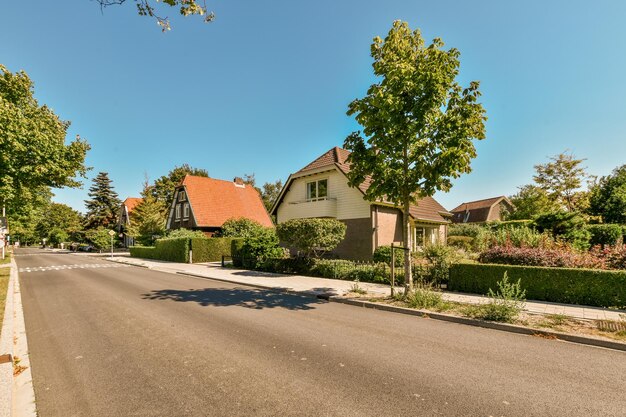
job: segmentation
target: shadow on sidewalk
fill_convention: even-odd
[[[151,300],[168,300],[180,302],[194,302],[204,306],[215,306],[220,307],[237,306],[255,309],[274,308],[278,307],[293,310],[307,310],[314,309],[316,304],[320,304],[327,303],[327,301],[311,297],[292,294],[276,293],[264,290],[245,289],[241,288],[225,289],[206,288],[204,289],[191,289],[187,290],[171,289],[154,290],[149,293],[143,294],[141,298]]]

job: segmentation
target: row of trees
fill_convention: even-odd
[[[615,168],[611,174],[600,178],[589,175],[583,165],[584,159],[578,159],[572,153],[564,152],[558,155],[551,157],[549,162],[542,164],[535,165],[534,183],[522,186],[516,194],[510,197],[516,208],[514,212],[508,214],[506,218],[510,220],[520,220],[533,219],[551,213],[577,213],[585,217],[588,222],[599,223],[613,223],[622,224],[626,223],[626,165]],[[587,181],[587,189],[582,187]]]

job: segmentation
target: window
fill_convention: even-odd
[[[318,180],[319,181],[308,182],[306,185],[306,196],[307,200],[312,201],[323,200],[327,198],[328,194],[328,179]]]
[[[189,210],[190,208],[188,203],[185,203],[183,207],[184,207],[183,216],[185,219],[189,218]]]
[[[175,210],[175,217],[177,220],[180,219],[181,215],[181,207],[180,205],[176,205]]]
[[[186,199],[186,195],[185,191],[179,191],[178,196],[178,201],[185,201]]]

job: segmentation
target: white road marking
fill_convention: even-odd
[[[33,267],[19,268],[18,272],[22,273],[33,272],[57,271],[61,270],[70,269],[74,269],[81,268],[79,269],[92,268],[119,268],[130,267],[130,265],[122,264],[110,264],[83,264],[61,265],[47,266]]]

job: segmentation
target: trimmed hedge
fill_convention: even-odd
[[[506,271],[510,279],[513,283],[519,279],[528,299],[573,304],[577,304],[604,307],[626,308],[626,271],[615,271],[525,266],[499,265],[490,264],[454,264],[451,268],[448,289],[454,291],[482,294],[487,294],[490,288],[494,290]]]
[[[233,238],[224,237],[222,238],[191,238],[192,261],[193,263],[208,262],[214,262],[221,261],[223,256],[231,256],[231,247]]]
[[[179,238],[177,239],[161,239],[157,240],[155,247],[139,247],[135,246],[130,248],[130,253],[132,257],[163,260],[167,261],[184,263],[188,263],[189,259],[190,238]]]

